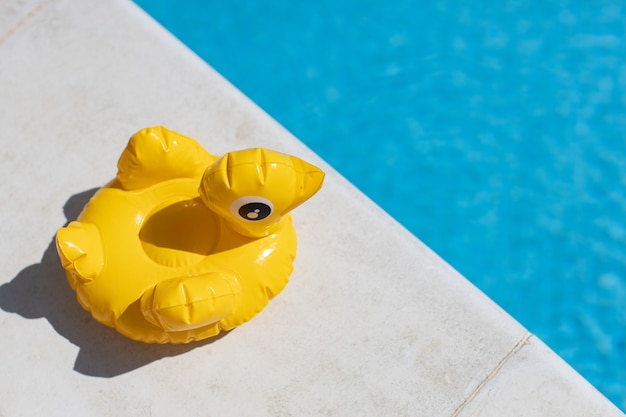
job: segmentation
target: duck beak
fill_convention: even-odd
[[[323,171],[315,166],[297,157],[291,156],[291,158],[296,176],[296,187],[293,202],[281,214],[286,214],[310,198],[321,188],[325,175]]]

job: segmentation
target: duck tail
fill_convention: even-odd
[[[142,129],[131,137],[118,162],[118,172],[116,178],[123,189],[128,190],[142,189],[163,181],[179,178],[200,178],[207,166],[211,165],[217,158],[206,151],[192,138],[173,131],[161,126],[156,126]]]

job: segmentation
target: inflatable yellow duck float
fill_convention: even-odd
[[[117,177],[99,190],[86,205],[77,219],[58,231],[56,241],[59,257],[80,303],[98,321],[135,340],[150,343],[184,343],[208,338],[235,327],[253,318],[285,287],[292,271],[296,248],[296,235],[289,212],[315,194],[322,185],[324,174],[320,169],[296,157],[264,149],[252,149],[230,152],[219,158],[208,153],[193,139],[160,126],[141,130],[131,137],[119,160]]]

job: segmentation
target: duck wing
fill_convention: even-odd
[[[122,188],[128,190],[142,189],[163,181],[179,178],[201,178],[205,169],[218,158],[210,154],[199,145],[195,140],[191,138],[161,126],[157,126],[143,129],[133,135],[119,158],[117,178]]]

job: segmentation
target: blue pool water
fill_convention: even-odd
[[[626,5],[621,1],[583,0],[529,0],[486,2],[396,0],[392,2],[345,0],[255,1],[137,0],[140,5],[273,116],[556,351],[621,409],[626,411]]]

